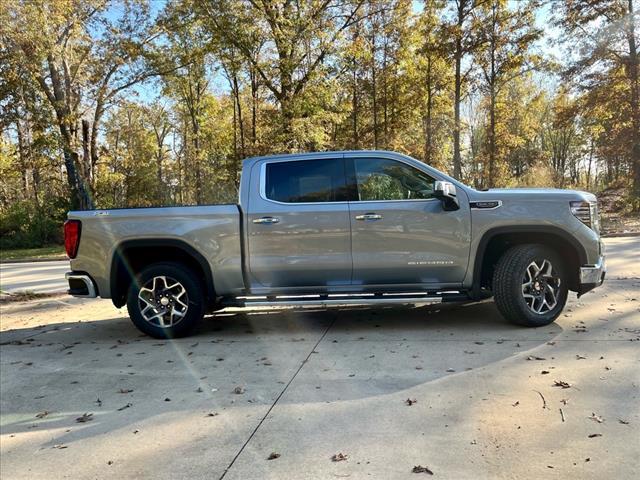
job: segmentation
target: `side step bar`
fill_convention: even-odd
[[[224,303],[229,306],[252,307],[287,306],[315,306],[352,305],[377,305],[412,304],[435,304],[453,301],[466,301],[470,298],[464,293],[453,293],[433,294],[383,294],[361,295],[344,295],[340,294],[324,295],[307,295],[262,297],[240,297]]]

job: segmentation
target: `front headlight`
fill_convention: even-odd
[[[600,231],[600,223],[597,205],[597,202],[575,201],[570,203],[571,212],[574,216],[597,233]]]

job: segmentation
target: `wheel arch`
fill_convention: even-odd
[[[114,251],[111,262],[110,277],[110,288],[112,301],[115,306],[119,308],[125,305],[128,290],[137,273],[149,265],[165,261],[181,263],[193,270],[195,274],[199,276],[203,284],[208,306],[213,306],[216,298],[212,272],[210,266],[205,257],[193,247],[182,240],[174,239],[138,239],[136,240],[126,240],[118,244]]]
[[[534,225],[525,225],[523,226],[513,226],[497,227],[490,229],[483,234],[476,250],[473,273],[472,294],[474,298],[482,298],[481,289],[489,285],[494,272],[495,265],[504,252],[512,246],[523,244],[540,244],[551,247],[560,252],[567,264],[569,271],[569,290],[578,291],[579,275],[580,266],[587,263],[587,253],[581,243],[570,233],[558,227]]]

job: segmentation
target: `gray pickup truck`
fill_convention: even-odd
[[[595,196],[584,192],[548,189],[491,189],[479,192],[414,159],[397,153],[377,151],[349,151],[270,156],[249,159],[244,162],[238,204],[83,211],[71,211],[65,224],[65,242],[72,269],[67,275],[71,296],[111,298],[116,307],[127,306],[130,317],[139,330],[157,338],[187,335],[206,313],[233,306],[425,303],[445,301],[474,301],[493,296],[501,315],[522,326],[543,326],[555,320],[565,306],[569,289],[581,295],[602,283],[606,272]]]

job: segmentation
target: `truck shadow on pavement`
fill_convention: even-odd
[[[43,441],[42,447],[71,442],[121,429],[135,430],[157,416],[170,416],[180,413],[200,417],[229,415],[232,411],[265,410],[287,389],[278,404],[337,402],[391,394],[447,376],[478,369],[537,348],[563,332],[557,323],[538,329],[525,329],[507,323],[498,313],[492,301],[477,304],[382,308],[351,307],[322,310],[294,310],[230,311],[207,317],[204,326],[192,337],[173,340],[156,340],[140,334],[126,317],[91,322],[50,324],[37,329],[16,329],[2,333],[2,435],[48,430],[65,432],[54,440]],[[83,413],[91,413],[89,422],[76,423]]]

